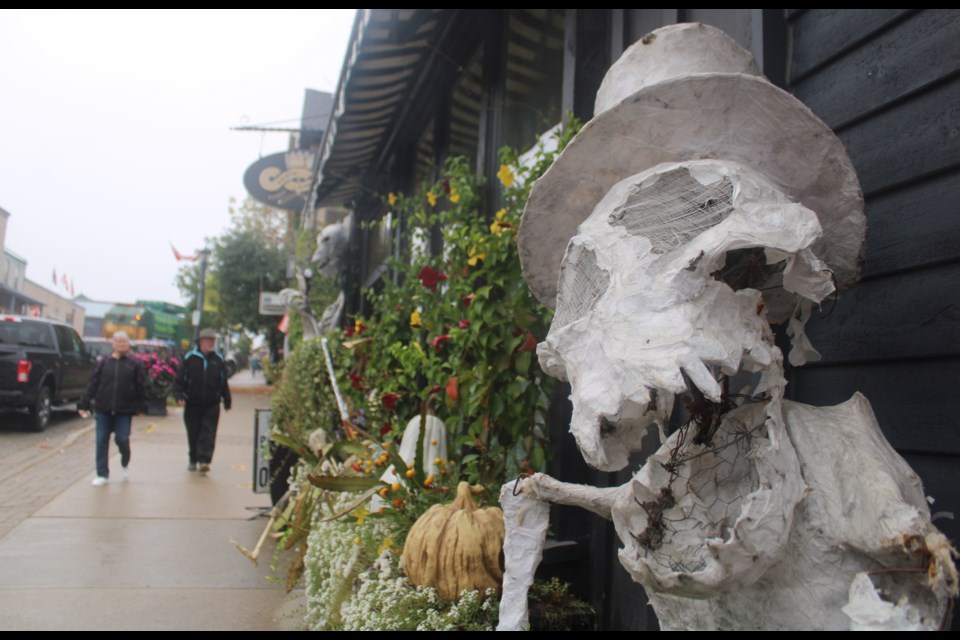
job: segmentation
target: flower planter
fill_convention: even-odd
[[[166,398],[150,398],[147,402],[147,408],[146,415],[167,415],[167,403]]]

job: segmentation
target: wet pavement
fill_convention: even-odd
[[[0,479],[0,514],[6,515],[6,529],[0,528],[0,630],[299,630],[302,626],[302,600],[297,592],[287,595],[271,569],[276,545],[268,537],[256,564],[238,550],[235,542],[252,551],[266,528],[270,494],[253,492],[254,410],[270,407],[269,388],[244,370],[231,379],[234,400],[231,412],[222,412],[212,470],[206,477],[187,470],[186,438],[180,408],[171,408],[166,416],[138,416],[133,420],[131,478],[123,479],[115,446],[111,443],[111,481],[103,487],[92,487],[94,452],[93,421],[84,421],[46,448],[32,447],[7,458]]]

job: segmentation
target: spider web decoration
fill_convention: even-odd
[[[687,243],[702,232],[722,222],[732,210],[733,185],[727,176],[706,186],[692,176],[687,168],[679,168],[659,175],[653,183],[631,189],[624,203],[614,209],[609,218],[610,225],[623,226],[630,235],[642,236],[650,240],[653,254],[661,254]]]
[[[555,316],[553,320],[553,327],[560,328],[585,316],[596,302],[606,291],[609,285],[609,274],[599,267],[594,252],[589,248],[576,244],[570,244],[561,267]]]
[[[760,480],[753,461],[758,448],[766,443],[766,423],[748,429],[738,422],[728,420],[721,423],[708,444],[695,444],[693,420],[678,431],[669,460],[664,466],[670,474],[669,482],[652,501],[640,503],[648,517],[647,529],[634,534],[642,558],[672,572],[693,574],[706,569],[708,550],[705,542],[711,539],[726,540],[741,513],[744,498],[760,488]]]

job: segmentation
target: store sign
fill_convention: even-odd
[[[261,292],[259,302],[259,315],[283,316],[288,310],[284,301],[280,294],[275,292]]]
[[[282,209],[301,211],[305,206],[312,179],[315,153],[299,150],[265,156],[250,166],[244,174],[244,185],[251,196],[263,204]]]
[[[253,493],[270,493],[270,467],[269,463],[270,443],[270,421],[272,413],[271,409],[255,409],[253,480]]]

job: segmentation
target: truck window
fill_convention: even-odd
[[[49,324],[26,322],[0,322],[0,344],[5,344],[29,347],[55,348]]]
[[[79,345],[74,342],[73,336],[73,332],[70,328],[62,326],[56,326],[54,327],[60,347],[61,353],[71,353],[80,351]]]

